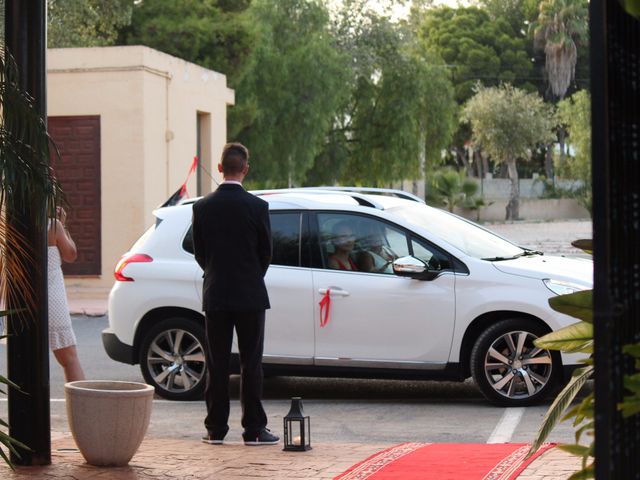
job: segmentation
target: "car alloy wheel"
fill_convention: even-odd
[[[165,398],[176,400],[188,400],[200,398],[204,389],[206,368],[204,346],[204,330],[192,321],[184,319],[172,319],[161,322],[146,335],[140,355],[140,364],[143,375],[149,384],[153,385],[159,395]]]
[[[560,361],[556,353],[537,348],[533,342],[545,333],[544,328],[529,319],[508,319],[491,326],[480,336],[472,352],[472,369],[473,377],[483,393],[488,399],[500,405],[509,406],[529,405],[541,400],[556,386]]]
[[[549,351],[537,348],[532,342],[539,337],[525,331],[514,331],[506,333],[495,340],[489,348],[486,354],[484,364],[485,375],[493,388],[496,392],[508,398],[519,398],[533,396],[545,387],[551,378],[552,368],[552,359]]]

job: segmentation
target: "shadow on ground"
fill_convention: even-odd
[[[296,395],[309,399],[317,399],[338,400],[342,399],[391,400],[420,400],[430,403],[439,403],[445,401],[449,403],[462,403],[482,401],[486,401],[471,378],[464,382],[386,380],[366,379],[334,378],[316,378],[285,376],[265,378],[264,385],[264,399],[286,399]],[[232,375],[230,385],[232,398],[238,399],[239,394],[239,375]],[[588,382],[576,398],[581,399],[593,390],[592,382]],[[545,404],[550,404],[554,397],[550,397]]]

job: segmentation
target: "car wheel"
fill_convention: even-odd
[[[535,339],[547,333],[545,328],[531,319],[505,319],[490,326],[479,336],[471,352],[471,373],[477,385],[486,398],[497,405],[511,407],[531,405],[539,402],[555,390],[560,378],[561,362],[559,353],[537,348],[533,343]]]
[[[140,367],[145,381],[154,387],[157,394],[164,398],[172,400],[196,400],[202,397],[206,382],[205,373],[206,369],[205,358],[205,334],[204,327],[193,321],[183,318],[171,318],[160,322],[148,331],[142,342],[139,357]]]

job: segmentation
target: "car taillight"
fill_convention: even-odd
[[[134,281],[134,279],[130,277],[125,276],[122,272],[127,265],[131,263],[143,263],[152,262],[153,258],[148,255],[144,254],[137,253],[135,254],[129,254],[122,257],[116,266],[114,274],[116,281]]]

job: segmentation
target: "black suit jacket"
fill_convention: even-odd
[[[240,185],[223,183],[213,192],[193,204],[193,241],[196,260],[204,271],[203,298],[203,311],[258,311],[270,308],[268,294],[264,282],[264,278],[271,260],[272,252],[270,221],[267,202],[249,193]]]

